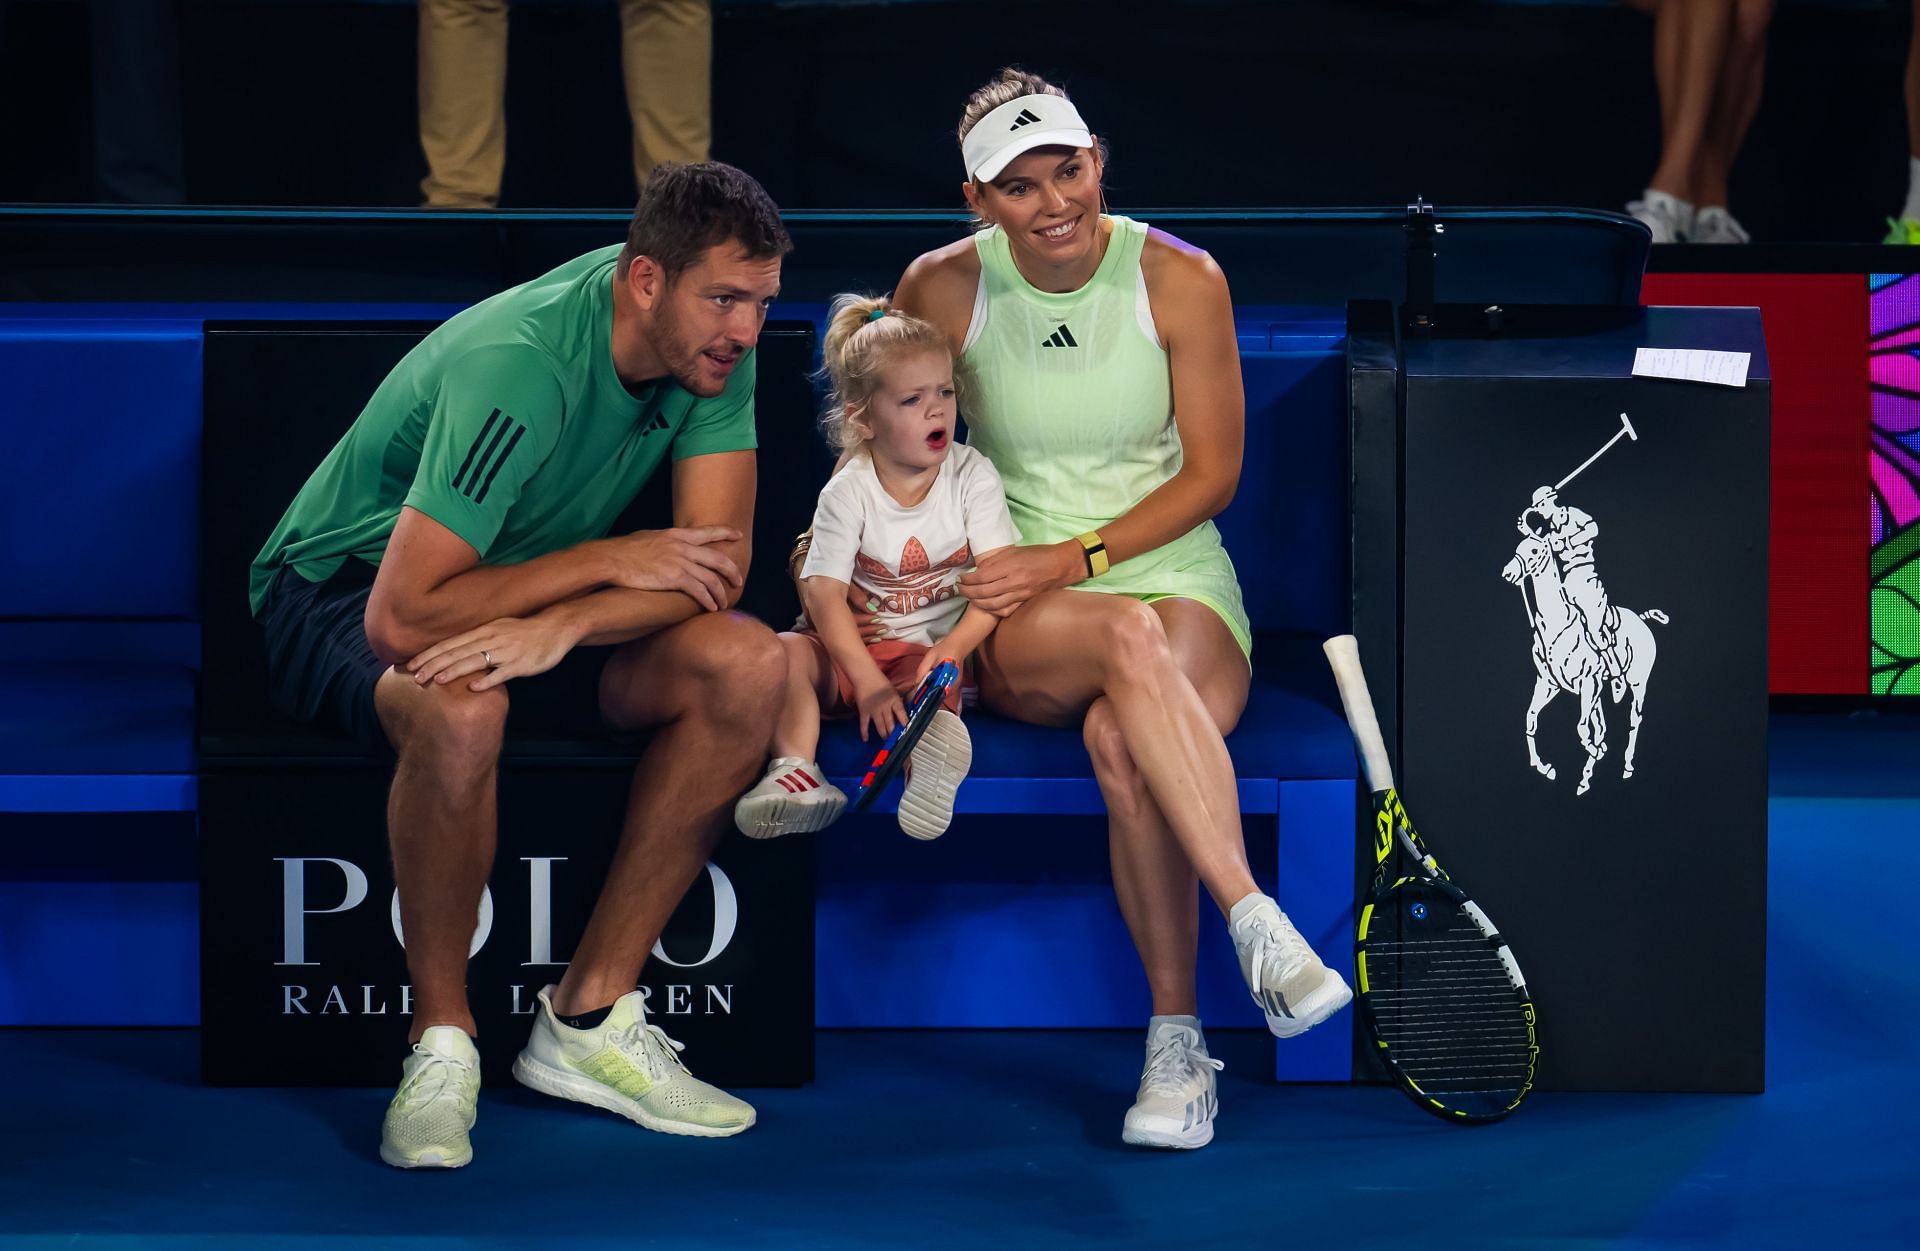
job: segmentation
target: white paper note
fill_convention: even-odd
[[[1632,375],[1694,381],[1733,387],[1745,387],[1751,357],[1751,353],[1691,349],[1639,347],[1636,352]]]

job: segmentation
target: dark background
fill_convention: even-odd
[[[721,1],[715,19],[715,156],[748,168],[785,208],[957,207],[960,171],[953,131],[964,96],[1005,64],[1017,62],[1066,84],[1092,126],[1111,142],[1110,195],[1116,208],[1382,204],[1421,194],[1440,203],[1583,205],[1616,209],[1638,194],[1655,161],[1658,133],[1649,20],[1614,4],[1460,0],[1282,0],[1272,3],[1051,0],[1048,4],[945,2],[838,5]],[[292,0],[183,0],[184,121],[187,197],[196,204],[414,205],[424,167],[415,131],[415,10],[409,4]],[[1759,240],[1876,240],[1904,197],[1906,141],[1901,89],[1909,6],[1880,0],[1786,0],[1772,27],[1766,97],[1733,180],[1733,209]],[[618,207],[633,199],[612,0],[524,0],[512,9],[505,206]],[[78,202],[92,197],[86,7],[75,0],[8,0],[0,36],[0,201]]]

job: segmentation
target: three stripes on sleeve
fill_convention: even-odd
[[[453,489],[478,504],[484,503],[496,477],[526,432],[526,426],[495,407],[467,453],[452,481]]]

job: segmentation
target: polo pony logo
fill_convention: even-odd
[[[1557,777],[1556,767],[1540,757],[1536,741],[1539,713],[1563,691],[1577,696],[1581,705],[1575,729],[1586,757],[1575,795],[1587,794],[1595,766],[1608,750],[1603,690],[1617,703],[1630,692],[1629,731],[1623,755],[1622,779],[1631,778],[1647,688],[1658,650],[1648,622],[1666,625],[1670,619],[1658,608],[1637,613],[1615,607],[1597,573],[1595,548],[1600,526],[1587,512],[1560,502],[1558,492],[1626,436],[1637,443],[1639,437],[1625,413],[1620,416],[1622,427],[1600,450],[1554,486],[1538,488],[1515,522],[1522,538],[1500,576],[1520,590],[1532,633],[1531,655],[1537,679],[1524,723],[1527,749],[1532,769],[1550,780]]]

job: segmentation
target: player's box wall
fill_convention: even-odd
[[[202,1076],[211,1083],[382,1085],[395,1080],[410,1021],[411,995],[384,824],[387,775],[374,769],[215,767],[202,778]],[[813,841],[806,836],[756,842],[729,833],[671,920],[642,977],[650,1018],[687,1046],[689,1059],[703,1077],[726,1085],[796,1085],[813,1078]],[[540,987],[560,980],[604,879],[626,803],[629,771],[614,764],[507,767],[500,778],[500,846],[472,936],[468,988],[489,1080],[504,1080],[531,1024]]]
[[[1766,621],[1770,380],[1755,309],[1508,309],[1496,326],[1479,309],[1444,308],[1431,335],[1401,339],[1399,399],[1355,373],[1355,617],[1372,672],[1396,675],[1382,698],[1404,795],[1439,856],[1496,917],[1526,972],[1539,1009],[1542,1086],[1566,1089],[1760,1090],[1764,1080],[1767,646]],[[1750,354],[1743,387],[1631,376],[1638,347],[1709,349]],[[1355,364],[1393,349],[1379,310],[1356,310]]]

